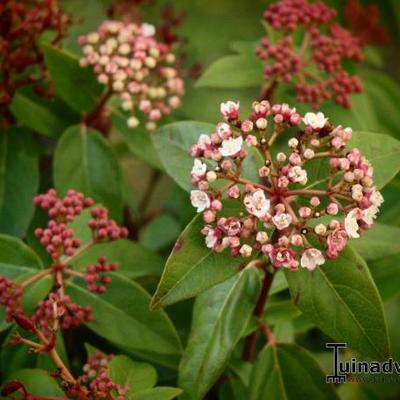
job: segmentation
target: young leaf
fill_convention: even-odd
[[[311,272],[302,268],[295,272],[285,271],[293,301],[310,321],[315,323],[323,332],[338,342],[345,342],[351,348],[365,357],[376,359],[384,359],[388,358],[389,348],[387,330],[381,299],[364,260],[348,246],[337,259],[327,262],[322,266]]]
[[[182,390],[178,388],[168,387],[155,387],[157,388],[148,389],[135,393],[130,400],[170,400],[175,398],[181,394]]]
[[[79,112],[89,111],[95,107],[97,99],[103,90],[103,86],[98,83],[94,74],[90,68],[82,68],[79,64],[79,58],[69,51],[52,46],[48,44],[42,44],[46,64],[49,70],[55,89],[57,96],[62,99],[73,109]]]
[[[366,260],[374,260],[395,254],[400,253],[400,242],[392,239],[400,237],[400,228],[397,227],[377,223],[373,225],[373,229],[367,230],[360,240],[353,240],[351,243],[354,249]]]
[[[73,264],[76,269],[85,269],[88,265],[96,263],[100,256],[105,256],[109,262],[116,262],[118,265],[118,273],[129,278],[138,278],[144,276],[155,275],[160,276],[163,268],[163,260],[160,256],[137,243],[126,239],[122,239],[114,242],[96,244],[88,249],[75,259]]]
[[[196,299],[194,309],[191,333],[180,364],[179,373],[179,385],[184,391],[181,399],[202,399],[221,374],[250,319],[261,287],[261,275],[258,269],[251,267],[247,267],[238,274],[227,281],[212,288],[205,292]]]
[[[70,189],[81,191],[87,196],[93,197],[96,202],[101,203],[109,209],[111,217],[120,220],[122,216],[122,185],[120,169],[116,158],[107,141],[97,131],[90,129],[84,131],[78,126],[74,126],[67,129],[63,134],[59,141],[55,152],[54,161],[54,179],[56,188],[62,196]]]
[[[261,61],[253,54],[241,54],[239,55],[233,55],[225,56],[217,60],[208,67],[196,83],[196,87],[208,87],[236,89],[258,86],[262,85],[263,80],[263,66]]]
[[[218,253],[206,247],[201,230],[204,225],[202,218],[199,214],[192,220],[179,237],[168,259],[160,281],[151,303],[152,309],[163,307],[188,298],[195,296],[205,290],[219,283],[224,281],[236,273],[243,262],[243,258],[237,258],[231,257],[227,252]]]
[[[57,382],[54,378],[50,377],[47,371],[39,369],[22,369],[13,374],[9,377],[9,381],[17,381],[23,383],[23,384],[28,392],[37,396],[58,396],[64,398],[64,392],[59,386]]]
[[[191,191],[191,179],[190,174],[193,164],[193,159],[189,153],[191,146],[197,143],[198,139],[201,134],[210,134],[216,129],[214,125],[206,123],[191,121],[183,121],[165,125],[156,131],[152,136],[154,145],[168,174],[177,182],[177,184],[187,191]]]
[[[354,147],[358,148],[372,164],[374,171],[374,181],[377,187],[381,188],[387,184],[400,170],[400,141],[390,136],[382,134],[369,132],[354,132],[351,140],[349,143],[349,148]]]
[[[38,159],[36,144],[31,134],[19,128],[16,127],[6,132],[1,132],[0,145],[0,232],[16,236],[23,236],[28,227],[33,214],[34,208],[32,203],[32,199],[37,193],[39,182]]]
[[[127,122],[127,118],[120,110],[114,110],[112,113],[112,122],[115,129],[122,137],[132,153],[137,157],[151,166],[157,169],[163,169],[158,155],[151,140],[152,133],[147,131],[141,127],[133,129],[128,127]]]
[[[85,305],[92,304],[95,321],[88,323],[88,327],[117,346],[146,359],[170,366],[176,366],[181,352],[181,343],[172,323],[164,311],[151,312],[149,308],[150,296],[140,285],[120,275],[112,274],[112,281],[105,294],[97,295],[87,290],[82,282],[71,283],[67,291],[75,302]]]
[[[136,362],[124,355],[119,355],[114,357],[108,365],[108,373],[112,381],[122,386],[129,385],[130,389],[127,394],[130,396],[139,391],[152,388],[156,384],[157,378],[157,373],[155,369],[152,365],[146,363]]]
[[[254,366],[252,375],[249,386],[249,400],[265,400],[267,397],[275,400],[306,400],[310,399],[321,400],[338,400],[339,398],[333,388],[332,385],[325,383],[325,376],[318,364],[306,350],[296,345],[292,344],[277,343],[265,347]]]

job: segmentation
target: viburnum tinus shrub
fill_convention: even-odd
[[[155,130],[156,122],[176,108],[180,106],[181,102],[180,98],[184,93],[184,83],[176,66],[176,58],[168,44],[157,41],[155,37],[155,29],[152,25],[145,23],[139,25],[134,23],[126,23],[118,21],[105,21],[97,31],[81,37],[79,41],[84,54],[80,61],[81,67],[92,67],[99,82],[107,87],[107,91],[103,98],[105,103],[113,94],[118,94],[122,109],[128,112],[130,116],[127,120],[128,127],[134,128],[139,125],[138,113],[143,114],[147,122],[145,127],[150,130]]]
[[[191,149],[191,154],[195,159],[191,173],[192,183],[197,189],[191,191],[191,202],[198,212],[202,212],[205,225],[202,231],[207,246],[218,253],[229,247],[232,256],[249,257],[260,251],[268,257],[274,267],[285,267],[296,271],[299,266],[312,270],[324,263],[326,258],[335,259],[345,247],[349,238],[359,238],[362,232],[371,228],[383,199],[373,182],[373,168],[358,148],[347,148],[347,142],[352,138],[352,129],[348,127],[334,126],[328,122],[323,113],[308,113],[303,117],[287,104],[271,104],[266,100],[253,103],[251,116],[241,121],[239,104],[231,101],[221,104],[221,111],[226,121],[218,123],[213,135],[201,135],[197,143]],[[258,179],[254,181],[245,178],[241,170],[250,148],[258,149],[264,161],[258,172]],[[320,161],[320,169],[326,164],[326,175],[321,183],[315,182],[316,178],[310,175],[308,165],[316,161]],[[238,202],[237,213],[223,215],[225,198]],[[277,140],[291,131],[285,147],[277,148]],[[212,166],[207,165],[205,161],[210,161]]]
[[[340,105],[349,108],[350,104],[349,94],[362,92],[362,84],[359,77],[351,74],[344,69],[344,61],[351,60],[358,62],[363,61],[360,39],[333,20],[337,13],[335,9],[330,7],[321,1],[311,2],[307,0],[281,0],[270,5],[263,15],[266,24],[279,34],[275,38],[267,37],[262,39],[260,46],[256,49],[256,53],[259,58],[266,61],[264,69],[264,78],[271,86],[278,82],[292,83],[296,92],[296,101],[310,103],[314,108],[318,108],[323,101],[331,99]]]

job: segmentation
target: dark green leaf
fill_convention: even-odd
[[[178,388],[168,387],[156,387],[156,388],[144,390],[136,393],[132,396],[131,400],[170,400],[175,398],[181,394],[182,390]]]
[[[120,220],[122,215],[122,185],[120,169],[116,158],[107,141],[96,131],[91,129],[83,130],[77,125],[66,130],[60,139],[57,146],[54,159],[54,179],[56,188],[62,196],[70,189],[81,191],[87,196],[93,197],[95,201],[101,203],[109,209],[111,217]]]
[[[376,359],[384,359],[388,356],[389,348],[386,323],[381,299],[364,260],[348,246],[337,259],[327,262],[321,267],[311,272],[304,269],[295,272],[285,271],[293,301],[310,321],[315,323],[323,332],[338,342],[345,342],[351,348],[365,357]]]
[[[17,236],[21,236],[25,233],[33,214],[34,206],[33,208],[32,199],[37,193],[39,181],[38,158],[36,144],[32,135],[19,128],[14,128],[7,132],[1,132],[0,143],[0,232]]]
[[[2,263],[23,266],[38,269],[42,267],[41,261],[31,248],[26,245],[23,241],[17,238],[10,236],[4,235],[0,235],[0,262]]]
[[[48,68],[55,87],[56,94],[68,104],[73,109],[79,112],[89,111],[95,107],[98,97],[103,90],[103,86],[98,83],[93,71],[89,68],[82,68],[79,64],[79,58],[68,51],[44,43],[43,48],[46,64]]]
[[[68,292],[74,301],[84,305],[91,304],[93,308],[94,321],[89,323],[88,327],[117,346],[144,358],[168,365],[176,366],[181,350],[180,340],[170,320],[164,311],[151,312],[149,308],[150,296],[140,285],[114,273],[106,294],[98,295],[86,290],[83,284],[72,283],[68,288]]]
[[[325,375],[317,363],[305,349],[293,344],[289,344],[277,343],[278,344],[269,345],[261,352],[257,361],[253,368],[253,372],[249,387],[249,400],[264,400],[268,398],[276,400],[304,400],[315,399],[325,400],[329,399],[334,400],[338,400],[339,398],[331,385],[325,383]]]
[[[191,333],[180,364],[179,373],[179,385],[184,391],[181,399],[202,399],[207,392],[220,376],[248,323],[257,300],[261,284],[261,275],[258,269],[251,267],[247,267],[238,274],[227,281],[212,288],[200,295],[195,302]]]

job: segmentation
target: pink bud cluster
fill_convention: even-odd
[[[316,110],[323,101],[331,99],[346,108],[350,107],[350,94],[362,91],[362,85],[359,77],[349,74],[343,67],[343,60],[363,61],[363,56],[359,39],[338,24],[330,22],[336,15],[336,11],[320,1],[312,3],[307,0],[279,0],[278,2],[270,5],[264,14],[265,21],[283,35],[274,42],[269,38],[263,38],[256,53],[260,59],[270,61],[264,68],[265,79],[271,83],[277,81],[294,82],[298,101],[310,103]],[[299,48],[295,46],[293,35],[299,29],[302,33],[302,42]]]
[[[87,362],[83,368],[84,373],[78,380],[87,387],[91,398],[96,399],[108,399],[125,400],[127,393],[130,389],[130,385],[126,385],[122,386],[115,383],[111,380],[108,374],[108,364],[112,359],[114,355],[109,355],[107,356],[102,353],[97,351],[93,356],[89,357]]]
[[[139,125],[138,110],[142,113],[147,121],[146,127],[150,130],[155,129],[156,123],[162,116],[170,113],[181,104],[181,98],[184,93],[184,83],[180,76],[176,64],[176,58],[168,45],[157,41],[155,37],[155,28],[151,25],[145,23],[140,25],[115,21],[104,21],[96,31],[80,37],[79,42],[83,49],[84,54],[80,61],[82,67],[91,66],[98,77],[98,81],[108,87],[110,91],[119,95],[122,107],[130,116],[127,121],[129,127],[134,128]]]
[[[0,275],[0,304],[5,306],[5,319],[7,322],[11,322],[16,314],[22,314],[22,309],[20,303],[23,292],[22,288],[15,282],[9,279],[4,276]]]
[[[105,207],[99,207],[97,208],[93,208],[91,212],[91,218],[88,224],[92,232],[92,236],[94,241],[98,242],[107,241],[112,241],[128,237],[128,232],[127,228],[123,227],[119,227],[115,220],[109,218],[108,211]]]
[[[63,330],[71,329],[79,326],[84,322],[88,322],[93,320],[92,307],[88,306],[83,307],[77,304],[73,303],[70,297],[58,291],[50,293],[47,299],[40,301],[36,310],[32,317],[33,322],[46,336],[50,336],[53,332],[55,322],[59,321],[60,325]]]
[[[96,264],[88,266],[86,272],[85,279],[89,291],[101,294],[106,292],[107,288],[106,286],[110,283],[112,279],[107,273],[116,271],[118,267],[116,263],[108,264],[105,257],[101,256]]]
[[[195,161],[191,172],[192,184],[197,188],[191,192],[191,203],[203,217],[205,224],[202,232],[205,237],[206,246],[219,253],[229,248],[232,256],[249,257],[261,251],[267,256],[275,267],[284,267],[296,270],[300,265],[311,270],[324,263],[326,259],[335,259],[344,248],[349,238],[357,238],[372,225],[383,199],[373,182],[373,168],[357,148],[345,149],[352,136],[352,129],[340,126],[334,127],[322,113],[306,113],[303,117],[286,104],[271,105],[266,101],[253,103],[251,116],[244,120],[239,118],[240,104],[230,101],[221,105],[221,111],[226,121],[217,124],[214,133],[200,135],[197,143],[191,147],[191,154]],[[258,169],[258,179],[248,179],[248,175],[253,176],[246,159],[251,151],[260,153],[264,164],[251,166]],[[274,148],[275,140],[290,132],[287,143],[288,151]],[[328,171],[325,179],[314,177],[312,168],[324,169],[323,164]]]

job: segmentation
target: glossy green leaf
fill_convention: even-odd
[[[88,327],[120,348],[144,358],[168,365],[176,366],[181,350],[181,346],[179,338],[172,323],[164,311],[151,312],[149,308],[150,296],[140,285],[120,275],[112,274],[112,281],[105,294],[97,295],[88,291],[82,282],[72,283],[68,288],[68,292],[74,301],[82,305],[92,304],[95,321],[88,323]]]
[[[95,201],[104,205],[109,209],[111,217],[120,220],[122,215],[122,183],[120,169],[116,158],[108,142],[103,138],[99,132],[91,129],[83,130],[77,125],[66,130],[60,139],[55,152],[54,161],[54,178],[56,189],[63,195],[70,189],[81,191],[87,196],[93,197]]]
[[[10,234],[16,236],[22,236],[26,231],[33,215],[34,207],[32,203],[32,199],[37,193],[39,182],[38,157],[36,143],[30,133],[16,127],[6,132],[1,132],[0,139],[0,232]]]
[[[73,265],[78,269],[85,270],[88,265],[96,263],[100,256],[105,256],[109,262],[116,262],[118,265],[118,273],[127,277],[134,278],[151,275],[161,275],[163,267],[163,260],[160,256],[137,243],[126,239],[105,243],[99,243],[85,251],[73,261]]]
[[[71,108],[79,112],[89,111],[95,107],[97,99],[103,90],[103,86],[98,83],[93,71],[89,68],[82,68],[79,64],[79,58],[75,55],[67,50],[58,48],[48,44],[42,45],[46,64],[49,70],[55,89],[57,96],[64,100]]]
[[[236,89],[251,87],[256,86],[261,86],[263,82],[263,63],[253,54],[242,54],[238,55],[233,55],[225,56],[217,60],[207,68],[199,79],[196,84],[197,87],[210,87]]]
[[[243,258],[235,258],[230,256],[227,252],[217,253],[211,249],[207,248],[204,242],[204,237],[201,232],[204,223],[201,216],[196,216],[189,224],[182,233],[178,239],[168,259],[156,292],[153,297],[151,305],[153,309],[166,306],[185,299],[195,296],[205,290],[227,279],[236,273],[243,262]]]
[[[337,342],[345,342],[353,350],[365,357],[376,359],[384,359],[388,356],[389,348],[386,323],[381,299],[364,260],[348,246],[337,259],[328,261],[321,267],[311,272],[305,269],[294,272],[285,271],[293,301],[310,321],[314,323],[325,333]]]
[[[126,395],[130,396],[139,391],[151,388],[156,384],[157,378],[157,373],[155,369],[152,365],[146,363],[136,362],[124,355],[119,355],[114,357],[108,365],[108,374],[112,381],[122,386],[129,385],[130,389]]]
[[[400,141],[390,136],[382,134],[369,132],[354,132],[351,140],[348,145],[349,148],[354,147],[358,148],[372,164],[374,171],[374,181],[377,187],[381,188],[391,180],[400,171]]]
[[[56,109],[54,105],[54,101],[45,100],[30,93],[19,91],[14,96],[10,108],[11,111],[18,121],[27,127],[41,134],[54,138],[58,138],[71,123],[77,123],[77,119],[72,116],[67,116],[68,113],[65,110],[65,104],[63,114],[60,109]]]
[[[13,380],[18,381],[23,383],[28,392],[37,396],[58,396],[64,398],[64,392],[59,386],[57,382],[54,378],[50,377],[47,371],[42,370],[38,369],[22,369],[10,376],[9,381]]]
[[[383,300],[385,301],[396,295],[400,292],[400,254],[396,254],[391,256],[382,258],[369,262],[369,267],[372,276],[375,282],[380,294]]]
[[[178,388],[168,387],[158,387],[154,388],[145,390],[135,393],[131,400],[170,400],[175,398],[181,394],[182,390]]]
[[[5,235],[0,234],[0,262],[3,263],[13,265],[23,266],[35,269],[38,269],[42,267],[41,261],[34,251],[29,247],[21,240],[17,238],[11,236]]]
[[[253,267],[247,267],[238,274],[227,281],[212,288],[200,295],[196,300],[193,313],[192,330],[180,364],[178,381],[183,390],[182,399],[202,399],[221,374],[250,319],[256,303],[261,286],[261,275],[259,270]]]
[[[191,121],[183,121],[165,125],[157,130],[152,136],[154,145],[167,172],[183,189],[190,191],[191,187],[191,178],[190,174],[193,164],[193,159],[189,153],[191,146],[197,143],[198,137],[202,134],[211,134],[215,129],[214,125],[206,123]]]
[[[152,142],[151,137],[153,133],[148,131],[142,126],[134,129],[128,127],[127,122],[128,117],[118,110],[114,110],[112,114],[112,122],[115,129],[122,137],[130,150],[135,156],[156,169],[162,169],[161,162]]]
[[[392,239],[400,237],[400,228],[383,224],[375,223],[371,229],[365,232],[361,238],[350,241],[353,247],[365,260],[374,260],[396,254],[400,252],[400,242]]]
[[[325,375],[318,364],[306,350],[296,345],[292,344],[278,343],[266,346],[260,354],[257,361],[254,366],[252,375],[249,386],[249,400],[264,400],[268,398],[276,400],[307,400],[311,399],[320,400],[338,400],[339,398],[334,390],[332,385],[325,383]]]

